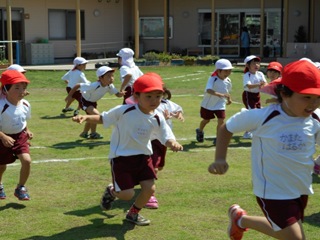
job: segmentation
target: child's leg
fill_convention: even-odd
[[[137,208],[141,208],[140,209],[144,207],[152,195],[155,191],[155,186],[154,179],[149,179],[151,180],[147,180],[140,182],[141,190],[140,194],[137,197],[134,204]]]
[[[201,123],[200,121],[199,129],[202,133],[205,127],[210,121],[210,119],[202,119]]]
[[[30,154],[26,153],[24,153],[19,155],[18,156],[18,157],[21,162],[21,168],[20,172],[19,183],[17,183],[21,186],[24,186],[27,181],[28,178],[30,174],[31,164],[31,159]]]
[[[218,138],[218,134],[219,130],[223,124],[224,122],[224,118],[218,118],[217,120],[216,135]]]
[[[260,232],[266,235],[279,239],[301,240],[305,239],[305,237],[302,226],[301,221],[301,220],[279,231],[274,231],[271,226],[267,219],[265,217],[251,216],[243,216],[240,222],[241,227],[244,228],[250,228]]]
[[[0,185],[2,182],[2,177],[5,171],[6,171],[7,165],[0,165]]]

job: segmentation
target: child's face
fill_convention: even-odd
[[[22,99],[23,99],[27,92],[27,83],[22,83],[24,82],[20,83],[13,84],[9,90],[8,89],[6,93],[7,97],[7,100],[11,103],[15,105]]]
[[[217,73],[218,77],[223,80],[227,78],[231,73],[231,69],[227,70],[218,70]]]
[[[292,96],[288,97],[289,96],[282,96],[283,100],[281,104],[282,108],[289,116],[296,117],[301,117],[305,118],[310,116],[320,105],[320,96],[316,95],[306,94],[302,94],[296,93],[294,92]]]
[[[273,70],[267,70],[267,77],[272,81],[280,77],[280,72]]]
[[[153,91],[145,93],[136,94],[135,97],[137,99],[139,107],[142,112],[146,114],[153,113],[153,112],[160,104],[161,100],[163,96],[163,92],[161,91],[155,90],[157,91]]]
[[[86,69],[86,65],[88,64],[81,64],[77,66],[77,69],[81,71],[84,71]]]
[[[114,79],[114,72],[107,72],[107,73],[100,77],[99,80],[100,81],[102,86],[104,87],[109,85],[113,83]]]
[[[249,72],[254,73],[260,69],[260,61],[257,61],[253,60],[248,64],[247,65],[247,66],[249,70]]]

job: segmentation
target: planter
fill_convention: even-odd
[[[153,61],[146,61],[146,66],[159,66],[160,62],[160,61],[155,60]]]
[[[213,64],[213,60],[209,60],[197,59],[196,63],[197,65],[208,66]]]
[[[184,65],[189,66],[191,66],[195,64],[195,60],[184,60]]]
[[[182,59],[172,59],[171,62],[171,66],[180,66],[184,65],[184,60]]]
[[[146,61],[135,61],[136,66],[145,66],[146,65]]]

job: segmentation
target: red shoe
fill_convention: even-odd
[[[230,220],[228,228],[228,236],[229,236],[231,240],[241,240],[243,236],[244,231],[247,231],[247,229],[240,228],[237,224],[238,221],[242,216],[247,215],[245,210],[241,209],[239,205],[235,204],[234,204],[229,208],[228,212],[229,218]]]

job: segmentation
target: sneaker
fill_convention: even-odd
[[[84,132],[82,132],[79,136],[82,138],[88,139],[89,138],[89,134]]]
[[[140,226],[145,226],[150,224],[150,220],[146,219],[141,215],[136,213],[135,214],[129,213],[126,216],[126,220]]]
[[[151,196],[149,200],[145,206],[143,207],[150,209],[158,209],[159,205],[158,207],[158,202],[155,196]]]
[[[19,200],[30,200],[30,196],[29,195],[27,192],[27,188],[24,186],[20,186],[16,188],[14,194]]]
[[[239,205],[235,204],[234,204],[229,208],[228,212],[230,223],[229,221],[228,232],[228,236],[229,236],[231,240],[241,240],[243,236],[244,231],[247,231],[247,229],[240,228],[237,224],[238,221],[242,216],[247,215],[245,210],[241,209]]]
[[[198,142],[203,142],[204,140],[204,132],[202,131],[198,128],[196,130],[196,138]]]
[[[69,107],[67,108],[62,109],[63,114],[64,113],[69,112],[74,110],[75,109]]]
[[[319,175],[320,175],[320,165],[319,165],[316,163],[315,163],[313,171],[314,174]]]
[[[0,184],[0,200],[6,199],[6,194],[5,193],[3,184]]]
[[[112,188],[113,190],[113,184],[109,184],[106,188],[104,193],[101,199],[100,206],[102,210],[107,211],[105,210],[110,210],[112,208],[112,204],[115,199],[115,198],[111,193]]]
[[[252,133],[250,132],[245,132],[243,136],[243,139],[252,139]]]
[[[75,110],[73,114],[73,116],[75,116],[79,115],[79,110]]]
[[[91,133],[89,137],[91,139],[101,139],[104,137],[99,134],[100,133],[94,132],[96,133]]]

